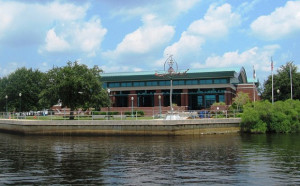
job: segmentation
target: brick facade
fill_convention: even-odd
[[[247,93],[249,97],[250,101],[254,101],[254,95],[255,97],[256,102],[258,100],[260,100],[260,96],[258,95],[258,91],[256,85],[250,84],[239,84],[237,85],[237,89],[236,93],[238,94],[240,92]]]

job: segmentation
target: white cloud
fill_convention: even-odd
[[[263,16],[261,16],[254,21],[251,25],[251,28],[254,34],[267,40],[274,40],[279,39],[295,32],[299,32],[300,30],[300,1],[288,1],[285,5],[284,7],[277,8],[276,10],[269,15]]]
[[[54,30],[55,29],[50,29],[47,34],[45,41],[46,43],[45,50],[49,52],[56,52],[65,51],[70,49],[70,46],[68,42],[66,41],[61,37],[57,36]]]
[[[258,3],[259,4],[261,0],[253,0],[249,2],[246,1],[242,3],[242,4],[237,7],[237,11],[240,12],[238,13],[244,15],[250,12],[251,11],[255,10],[255,5],[256,7]]]
[[[47,12],[44,13],[47,14],[53,19],[67,21],[75,21],[84,18],[89,7],[90,6],[86,4],[82,6],[77,6],[73,4],[69,3],[60,3],[59,1],[55,1],[42,7],[43,10]]]
[[[40,48],[40,52],[56,52],[77,51],[81,51],[86,53],[90,56],[94,56],[96,52],[99,48],[104,37],[107,31],[105,28],[102,28],[100,19],[96,18],[92,18],[90,21],[84,22],[79,22],[75,24],[60,25],[56,27],[59,32],[59,37],[56,33],[53,28],[48,31],[45,41],[45,46]]]
[[[208,10],[203,19],[198,20],[193,22],[188,28],[188,32],[192,34],[201,35],[207,37],[222,37],[228,34],[229,29],[234,26],[236,26],[240,24],[240,17],[238,14],[232,13],[230,4],[224,4],[224,5],[217,7],[215,5],[211,5]]]
[[[88,5],[80,6],[76,6],[72,4],[68,3],[60,3],[59,1],[55,1],[50,3],[41,4],[35,3],[28,3],[9,1],[0,1],[0,19],[1,23],[0,30],[0,34],[1,38],[9,43],[13,42],[14,44],[17,40],[21,40],[25,38],[30,38],[25,42],[36,42],[36,40],[43,41],[43,34],[46,34],[49,27],[53,27],[53,24],[64,22],[68,22],[73,21],[80,20],[84,17],[86,12],[88,8]]]
[[[123,55],[134,54],[144,54],[162,46],[169,42],[173,36],[175,32],[173,27],[168,25],[163,25],[158,21],[154,15],[147,15],[142,18],[144,25],[140,27],[132,33],[127,34],[124,38],[121,43],[118,44],[117,48],[113,51],[107,51],[104,55],[110,58],[117,59]]]
[[[89,19],[91,20],[86,21],[86,16],[89,4],[77,5],[70,3],[64,3],[60,1],[55,1],[43,4],[33,3],[14,2],[12,1],[8,2],[0,0],[0,40],[2,44],[21,46],[19,45],[33,45],[40,46],[38,51],[44,53],[51,52],[49,53],[58,52],[73,51],[86,53],[88,55],[95,55],[96,51],[100,48],[101,43],[107,31],[106,29],[102,27],[100,19],[96,17]]]
[[[192,8],[198,3],[202,1],[200,0],[175,0],[169,1],[153,0],[151,1],[136,1],[136,3],[130,4],[127,6],[122,3],[122,6],[117,6],[118,8],[117,10],[113,11],[113,16],[119,16],[123,19],[129,19],[135,17],[141,17],[148,14],[154,14],[159,15],[161,21],[166,22],[170,22],[170,20],[174,20],[181,14],[186,12]]]
[[[100,19],[95,18],[87,22],[85,22],[82,27],[75,31],[75,35],[74,37],[76,41],[76,42],[80,47],[82,51],[87,52],[91,55],[95,55],[96,50],[98,49],[107,31],[105,28],[102,28]]]
[[[175,14],[179,14],[183,12],[186,12],[195,6],[195,4],[199,3],[201,1],[199,0],[175,0],[171,6],[171,8],[169,8],[169,11],[175,11]]]
[[[254,65],[256,69],[258,69],[262,71],[270,71],[270,57],[274,54],[276,50],[280,48],[280,46],[278,45],[269,45],[262,48],[256,47],[254,47],[241,53],[237,51],[229,52],[223,54],[223,56],[216,56],[208,57],[205,62],[204,64],[198,63],[193,63],[192,66],[194,68],[198,68],[217,67],[231,67],[242,66],[246,66],[250,67],[250,66]]]
[[[164,56],[173,55],[175,55],[177,60],[182,61],[188,61],[189,57],[195,57],[195,55],[196,54],[200,51],[202,46],[205,42],[204,38],[194,35],[189,34],[185,32],[184,32],[181,37],[179,41],[170,46],[167,47],[164,51]],[[195,51],[195,53],[193,56],[190,55],[194,53]]]
[[[105,64],[107,65],[103,65],[99,67],[103,70],[104,73],[117,72],[133,72],[131,71],[135,72],[144,71],[144,69],[138,67],[134,67],[126,65],[119,65]]]
[[[166,48],[164,52],[164,56],[172,54],[175,55],[177,60],[183,62],[188,61],[193,62],[198,59],[201,49],[207,38],[218,38],[226,36],[228,33],[230,28],[240,24],[240,16],[236,14],[231,12],[231,6],[228,4],[224,4],[224,5],[217,7],[213,5],[209,8],[205,15],[203,19],[198,20],[191,23],[187,30],[188,31],[183,32],[179,41]]]
[[[23,11],[24,9],[24,5],[20,4],[21,3],[7,2],[9,3],[0,1],[0,39],[5,36],[6,33],[13,25],[14,27],[13,23],[19,14],[19,12]]]
[[[173,27],[166,25],[162,25],[164,26],[152,27],[141,27],[132,33],[128,34],[118,46],[116,50],[116,53],[125,53],[129,52],[134,53],[144,53],[148,52],[154,48],[163,44],[169,41],[173,35],[174,31]]]

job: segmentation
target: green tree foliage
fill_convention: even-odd
[[[44,76],[44,74],[37,70],[28,69],[24,67],[18,69],[6,77],[0,79],[0,102],[2,106],[0,111],[5,111],[6,107],[6,101],[5,96],[8,95],[7,103],[8,107],[8,111],[20,111],[20,104],[21,106],[21,111],[27,111],[34,110],[34,111],[42,109],[42,107],[39,103],[39,95],[42,90],[45,86],[41,83]],[[19,93],[23,94],[20,98]]]
[[[66,66],[62,67],[56,67],[49,71],[46,76],[44,80],[46,87],[41,93],[41,98],[40,103],[43,105],[48,105],[48,107],[52,105],[57,104],[59,100],[62,102],[62,106],[65,107],[65,106],[71,109],[71,115],[73,114],[73,111],[79,108],[99,108],[103,106],[107,106],[109,102],[108,95],[106,91],[102,88],[100,80],[100,74],[101,70],[96,66],[90,69],[86,65],[77,63],[76,61],[74,62],[68,62]],[[72,116],[69,118],[72,119]]]
[[[225,106],[227,104],[224,102],[216,102],[211,105],[213,106]]]
[[[250,101],[249,96],[248,94],[243,92],[239,92],[236,96],[237,97],[233,98],[233,103],[232,107],[233,107],[238,110],[242,109],[243,108],[243,104],[244,105]]]
[[[297,70],[297,66],[292,63],[294,62],[287,62],[286,64],[281,66],[277,71],[277,72],[278,73],[273,75],[274,91],[274,100],[286,100],[291,98],[290,79],[290,68],[291,66],[293,85],[293,99],[300,99],[300,74]],[[271,101],[272,99],[272,76],[270,75],[266,81],[264,83],[264,90],[262,94],[262,99],[268,100]],[[278,95],[277,90],[281,91]]]
[[[243,131],[247,132],[256,133],[264,133],[268,132],[277,133],[283,133],[300,132],[300,100],[291,100],[281,101],[275,102],[273,106],[269,101],[265,101],[261,101],[254,103],[249,103],[244,106],[244,112],[242,116],[242,121],[241,126]]]

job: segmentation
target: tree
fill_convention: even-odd
[[[249,96],[248,94],[243,92],[239,92],[233,100],[233,105],[236,105],[237,110],[239,110],[244,105],[250,101]]]
[[[1,111],[4,111],[6,106],[6,100],[5,96],[8,96],[7,100],[8,104],[8,111],[22,111],[39,110],[42,108],[39,102],[39,95],[43,88],[44,88],[41,79],[42,81],[44,74],[38,70],[28,69],[24,67],[18,69],[14,72],[5,77],[0,80],[0,88],[1,86],[0,95],[0,103],[5,107],[0,107]],[[22,93],[20,98],[19,93]]]
[[[286,64],[281,66],[277,71],[277,72],[278,73],[273,75],[274,91],[274,100],[286,100],[291,98],[290,77],[290,68],[291,66],[293,89],[293,99],[300,99],[300,74],[297,70],[297,66],[292,63],[294,62],[287,62]],[[272,76],[270,75],[266,81],[264,83],[264,90],[262,94],[262,99],[272,101]],[[277,91],[277,90],[279,90],[279,95]]]
[[[77,61],[73,62],[68,62],[67,66],[61,67],[55,67],[47,73],[47,75],[44,81],[46,87],[41,93],[40,104],[51,106],[58,103],[59,99],[62,103],[62,107],[66,107],[70,108],[70,119],[73,119],[73,111],[79,108],[86,109],[92,107],[97,108],[108,105],[108,96],[106,91],[102,88],[100,80],[100,72],[103,71],[96,66],[90,69],[84,64],[80,64]]]

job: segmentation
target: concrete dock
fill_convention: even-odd
[[[240,131],[240,118],[224,118],[220,119],[198,119],[176,120],[51,120],[27,120],[5,119],[0,119],[0,131],[25,135],[60,135],[64,136],[77,135],[96,135],[109,136],[128,135],[149,136],[164,135],[168,136],[185,135],[217,134],[228,133],[236,133]]]

